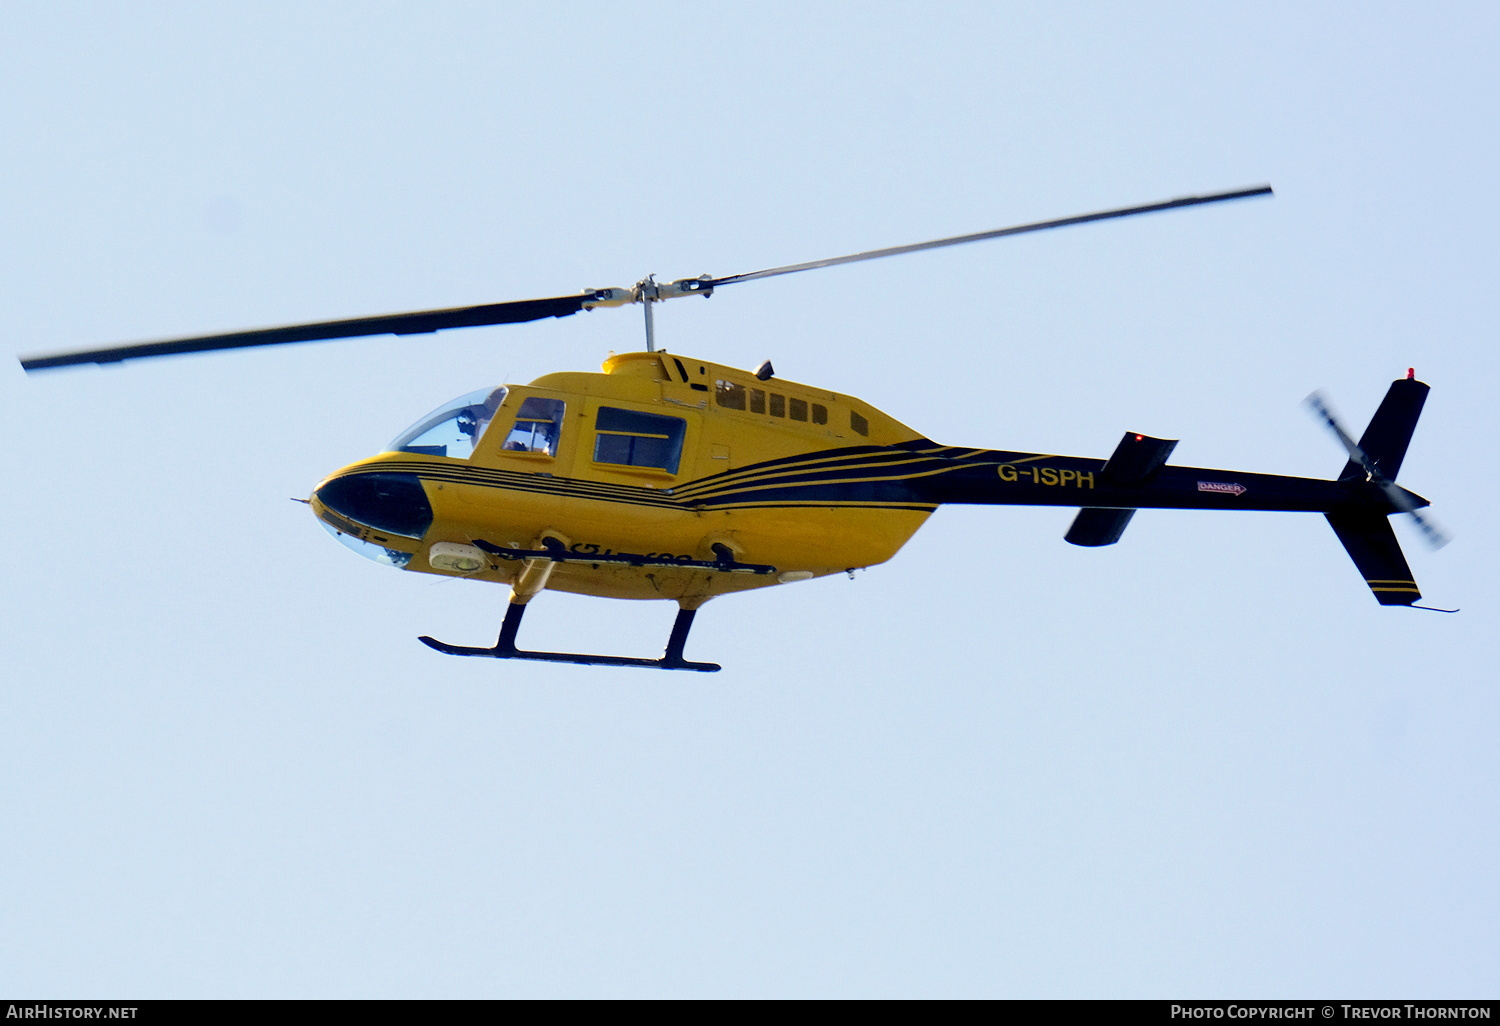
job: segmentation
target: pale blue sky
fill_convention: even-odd
[[[1380,609],[1319,516],[1146,512],[1106,551],[1065,545],[1066,509],[944,508],[890,565],[709,604],[687,652],[726,665],[716,677],[448,659],[414,639],[486,642],[504,610],[505,589],[391,571],[350,555],[290,501],[448,398],[640,347],[639,314],[607,310],[554,322],[159,361],[30,377],[0,360],[0,522],[9,545],[0,610],[0,991],[53,996],[1493,996],[1500,970],[1495,437],[1496,95],[1500,16],[1487,4],[658,5],[71,4],[10,5],[0,17],[0,287],[10,353],[560,293],[658,275],[718,274],[1268,180],[1278,197],[751,283],[659,311],[666,348],[853,393],[943,442],[1104,456],[1127,428],[1180,439],[1177,462],[1328,477],[1344,456],[1298,403],[1319,386],[1361,428],[1389,381],[1413,365],[1434,390],[1402,475],[1457,538],[1435,555],[1398,524],[1423,591],[1459,616]],[[534,646],[654,654],[673,608],[545,594],[525,624]]]

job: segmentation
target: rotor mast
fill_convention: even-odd
[[[646,339],[646,352],[655,352],[654,335],[654,318],[653,305],[658,299],[657,294],[659,290],[654,281],[654,275],[649,275],[636,285],[636,289],[642,303],[644,311],[644,320]]]

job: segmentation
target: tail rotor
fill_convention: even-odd
[[[1314,392],[1306,398],[1307,405],[1337,438],[1349,454],[1350,464],[1362,470],[1366,480],[1378,487],[1397,510],[1411,516],[1429,546],[1434,550],[1442,548],[1451,540],[1448,534],[1438,526],[1433,518],[1419,511],[1426,503],[1417,503],[1411,493],[1396,485],[1392,477],[1383,473],[1378,459],[1373,457],[1347,432],[1321,392]],[[1393,462],[1398,469],[1405,450],[1404,442]],[[1425,397],[1425,385],[1411,419],[1414,424],[1421,402]],[[1418,385],[1410,371],[1406,380]],[[1367,438],[1380,420],[1378,413]]]

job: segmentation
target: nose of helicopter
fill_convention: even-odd
[[[312,494],[328,511],[357,525],[408,538],[421,539],[433,521],[433,510],[420,480],[415,474],[388,472],[356,472],[336,475],[320,485]],[[337,528],[344,530],[343,525],[333,524]]]

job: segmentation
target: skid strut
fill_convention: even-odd
[[[437,651],[452,655],[569,663],[584,665],[630,666],[675,670],[718,672],[721,668],[720,664],[688,661],[683,658],[683,649],[696,613],[695,609],[679,608],[663,657],[656,659],[571,653],[523,651],[516,647],[515,640],[526,607],[524,603],[511,602],[507,610],[496,645],[492,648],[467,647],[451,645],[423,635],[419,640]]]

